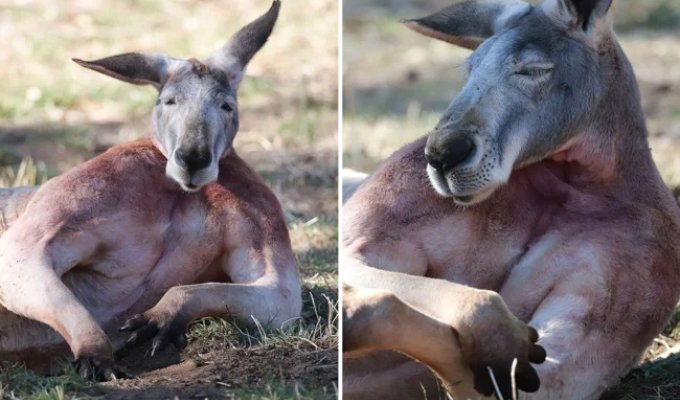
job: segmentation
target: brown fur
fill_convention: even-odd
[[[111,347],[96,326],[114,330],[121,321],[160,302],[144,315],[163,329],[180,320],[182,331],[191,320],[208,315],[234,315],[247,319],[252,315],[264,323],[280,324],[298,315],[300,308],[298,276],[284,218],[277,199],[254,172],[232,151],[221,160],[219,180],[194,193],[184,193],[164,172],[165,158],[148,139],[118,146],[48,182],[37,190],[21,215],[0,239],[1,270],[0,293],[5,310],[0,313],[0,332],[0,353],[3,359],[22,360],[34,365],[60,354],[51,350],[59,347],[64,337],[75,357],[92,356],[111,359]],[[27,294],[47,289],[44,283],[33,280],[38,276],[46,277],[51,273],[62,280],[73,297],[50,291],[26,303]],[[49,271],[31,263],[32,257],[20,256],[27,261],[11,262],[7,254],[20,255],[26,247],[48,259]],[[78,326],[71,325],[62,314],[84,307],[93,320],[78,319]],[[39,320],[58,332],[60,337],[45,325],[36,324],[13,314]],[[208,277],[214,279],[221,276],[217,281],[230,282],[201,284]]]

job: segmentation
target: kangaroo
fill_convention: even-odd
[[[301,301],[299,277],[282,209],[274,194],[238,155],[231,145],[239,126],[237,92],[248,62],[269,38],[278,16],[281,2],[276,0],[265,14],[238,31],[220,50],[203,60],[185,60],[157,54],[126,53],[94,61],[73,60],[80,65],[132,84],[150,84],[158,90],[149,137],[132,143],[121,144],[51,180],[38,188],[0,192],[0,201],[8,226],[0,238],[0,360],[22,361],[39,369],[70,350],[78,372],[86,378],[115,379],[122,374],[114,365],[114,351],[151,339],[151,356],[169,344],[183,349],[188,324],[198,318],[209,316],[236,317],[278,327],[300,315]],[[112,342],[107,334],[119,328],[130,333],[124,342]]]
[[[463,1],[424,18],[403,22],[418,33],[473,50],[467,62],[467,80],[431,133],[394,153],[356,189],[343,208],[342,263],[345,284],[343,314],[345,363],[344,390],[346,399],[389,398],[432,398],[437,394],[432,371],[444,381],[445,387],[455,399],[481,398],[496,393],[510,399],[515,383],[523,399],[596,399],[640,360],[645,348],[664,327],[680,295],[680,250],[675,240],[680,232],[680,211],[651,158],[635,75],[614,34],[609,11],[612,0],[546,0],[536,6],[520,1]],[[398,351],[409,358],[379,351]]]

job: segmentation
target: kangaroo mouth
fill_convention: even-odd
[[[169,162],[166,166],[166,175],[172,180],[180,186],[183,191],[190,193],[197,192],[203,187],[216,181],[219,173],[219,169],[213,166],[193,172],[190,172],[185,169],[178,166],[175,163]]]
[[[495,191],[498,187],[498,185],[494,185],[489,187],[486,187],[472,194],[462,195],[453,195],[451,196],[455,203],[462,206],[469,206],[480,203],[490,197]]]
[[[196,175],[192,177],[188,177],[188,179],[177,179],[171,175],[171,178],[186,192],[191,193],[196,192],[200,190],[204,187],[214,182],[217,179],[212,179],[206,178],[201,175]]]
[[[486,180],[480,179],[477,173],[471,173],[466,175],[455,172],[443,173],[435,169],[428,165],[427,172],[431,184],[437,193],[442,196],[452,198],[455,203],[462,206],[468,206],[479,203],[486,199],[498,188],[499,184]]]
[[[185,191],[192,192],[197,191],[200,187],[191,183],[187,183],[189,184],[183,184],[185,185],[180,184]]]
[[[474,198],[475,197],[471,195],[467,195],[465,196],[452,196],[455,202],[461,204],[468,204],[473,202]]]

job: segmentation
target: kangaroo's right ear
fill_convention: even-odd
[[[74,58],[73,61],[82,66],[126,82],[136,84],[150,84],[159,89],[168,77],[171,67],[177,60],[167,56],[158,54],[126,53],[92,61],[85,61]]]
[[[424,35],[470,49],[476,49],[484,40],[493,35],[505,26],[510,21],[529,12],[533,6],[522,1],[502,1],[468,0],[463,2],[455,4],[423,18],[406,20],[402,21],[409,28]]]
[[[234,89],[238,89],[247,65],[252,58],[264,45],[272,32],[278,17],[281,4],[280,0],[274,0],[268,11],[255,20],[245,26],[235,33],[223,47],[206,59],[206,63],[215,68],[222,70],[226,74],[230,84]]]

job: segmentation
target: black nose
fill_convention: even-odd
[[[178,148],[175,154],[176,161],[179,166],[186,169],[190,174],[209,166],[212,160],[212,157],[209,151],[197,148],[184,149]]]
[[[426,148],[425,157],[430,166],[439,171],[447,171],[461,164],[467,160],[473,152],[475,148],[474,142],[470,139],[466,137],[453,140],[447,143],[441,149],[433,150]]]

